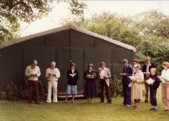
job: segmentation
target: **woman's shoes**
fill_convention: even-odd
[[[157,111],[157,107],[151,107],[150,110]]]

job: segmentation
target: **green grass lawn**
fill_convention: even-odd
[[[27,104],[26,101],[16,101],[12,102],[6,101],[0,101],[0,121],[169,121],[169,112],[165,112],[162,110],[161,99],[160,90],[159,88],[158,99],[158,105],[159,109],[157,112],[153,111],[149,111],[150,105],[150,104],[141,103],[141,109],[136,109],[124,107],[122,105],[123,98],[113,98],[113,103],[112,105],[105,103],[106,104],[101,104],[100,105],[98,97],[94,100],[95,104],[86,104],[86,100],[78,100],[73,104],[70,103],[72,102],[64,103],[62,100],[57,103],[48,104],[42,101],[40,105],[32,104]]]

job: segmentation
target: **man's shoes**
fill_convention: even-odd
[[[130,107],[132,106],[127,104],[126,107]]]
[[[151,108],[150,109],[150,110],[154,110],[154,107],[153,107]]]
[[[144,103],[148,103],[148,100],[145,100]]]
[[[102,100],[100,103],[104,103]]]
[[[154,108],[154,111],[157,111],[157,108]]]

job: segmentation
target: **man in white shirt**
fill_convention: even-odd
[[[55,62],[51,62],[50,66],[51,67],[47,69],[46,72],[46,76],[48,83],[48,88],[47,101],[45,102],[50,103],[51,103],[52,87],[53,89],[53,102],[58,102],[57,95],[57,90],[58,80],[60,77],[60,72],[58,68],[56,68],[56,63]]]
[[[38,83],[38,78],[41,74],[40,69],[37,65],[37,60],[32,60],[32,63],[29,67],[28,65],[25,72],[25,76],[28,78],[29,90],[29,102],[27,103],[32,103],[32,99],[33,95],[32,96],[33,92],[33,88],[35,88],[35,103],[38,104],[39,104],[39,98]]]
[[[111,73],[109,68],[106,68],[106,66],[105,62],[101,62],[100,66],[101,66],[99,69],[100,82],[101,94],[101,103],[104,103],[104,87],[106,91],[106,96],[108,103],[112,104],[110,103],[112,103],[110,92],[110,89],[109,84],[110,86],[109,78],[111,78]]]

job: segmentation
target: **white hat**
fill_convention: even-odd
[[[141,66],[140,64],[136,64],[135,63],[134,68],[139,68],[140,70]]]

